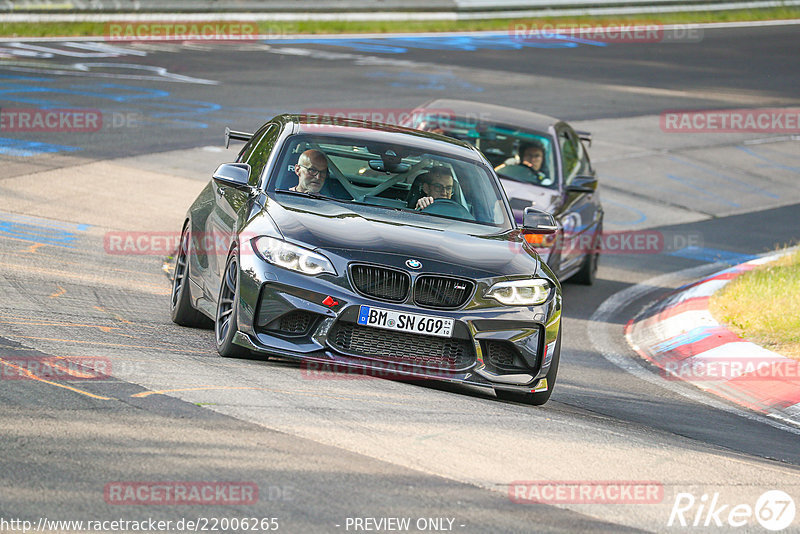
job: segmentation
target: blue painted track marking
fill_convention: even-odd
[[[15,80],[25,81],[32,82],[47,82],[52,81],[52,78],[44,77],[38,77],[18,75],[0,74],[0,79]]]
[[[737,262],[737,264],[731,264],[732,266],[722,270],[715,273],[712,277],[721,275],[726,274],[732,272],[741,272],[740,266]],[[699,281],[692,281],[681,285],[676,288],[676,292],[693,287],[699,285],[708,279],[704,279]],[[750,258],[752,259],[758,256],[754,256]],[[700,247],[692,247],[696,249]]]
[[[93,226],[85,223],[75,223],[55,220],[29,215],[23,215],[15,213],[5,212],[0,211],[0,219],[5,221],[57,229],[84,232]]]
[[[621,225],[622,224],[629,224],[633,225],[642,223],[647,219],[647,215],[642,211],[638,209],[628,205],[606,199],[604,199],[602,203],[609,205],[613,205],[621,207],[626,210],[632,212],[640,218],[628,221],[610,220],[607,216],[608,214],[607,211],[603,221],[613,224]]]
[[[83,96],[87,98],[108,100],[116,102],[129,102],[135,100],[162,98],[168,97],[170,93],[166,91],[121,85],[112,83],[104,83],[88,85],[74,85],[69,88],[44,87],[39,85],[25,85],[5,83],[0,85],[0,94],[5,100],[28,104],[44,109],[63,108],[65,104],[60,101],[29,96],[34,95]]]
[[[0,138],[0,154],[9,156],[22,157],[32,157],[44,154],[63,152],[70,152],[82,150],[78,147],[23,140],[7,138]]]
[[[73,232],[66,231],[62,229],[4,220],[0,220],[0,236],[4,236],[33,242],[69,248],[74,248],[71,244],[77,239],[77,235]]]
[[[641,180],[637,180],[624,178],[614,175],[603,173],[602,178],[625,183],[640,186],[644,184]],[[682,193],[672,190],[657,186],[658,185],[647,184],[647,188],[650,189],[667,193],[670,195],[675,195],[676,193],[688,196],[686,193]]]
[[[766,145],[760,145],[760,150],[771,152],[783,156],[796,159],[800,159],[800,153],[781,152],[770,146]]]
[[[506,33],[501,34],[479,35],[412,36],[401,37],[337,39],[325,38],[275,39],[263,41],[271,45],[292,44],[311,44],[333,46],[348,48],[359,52],[393,54],[405,54],[410,49],[472,51],[484,49],[497,50],[516,50],[524,48],[545,48],[554,49],[573,48],[584,45],[605,47],[607,43],[563,35],[550,35],[544,38],[517,39]]]
[[[674,251],[668,253],[668,255],[709,263],[716,263],[723,262],[731,265],[743,263],[759,257],[752,255],[717,249],[690,246],[685,248]]]
[[[800,167],[788,166],[782,164],[776,163],[770,159],[762,155],[758,154],[751,149],[741,146],[737,146],[736,148],[756,158],[768,163],[767,167],[771,167],[784,170],[788,170],[794,172],[800,172]]]
[[[697,327],[687,332],[675,336],[653,346],[654,349],[658,352],[664,352],[672,350],[683,345],[697,342],[707,338],[711,335],[710,330],[712,330],[716,327],[702,326],[704,327]]]
[[[668,158],[673,161],[692,168],[697,169],[710,175],[718,177],[733,183],[742,185],[744,190],[754,192],[760,194],[769,198],[778,199],[779,196],[767,191],[748,182],[730,177],[715,170],[706,168],[701,165],[684,160],[676,156],[669,156]]]
[[[197,119],[205,115],[221,110],[222,106],[212,102],[178,99],[172,98],[169,91],[106,82],[87,84],[76,84],[66,88],[49,87],[36,84],[4,82],[0,84],[0,96],[4,100],[42,109],[56,109],[68,107],[82,107],[73,103],[73,97],[85,97],[96,103],[104,101],[119,104],[130,104],[137,107],[132,110],[142,114],[142,122],[153,123],[160,126],[174,126],[188,128],[204,129],[209,127],[208,123]],[[114,107],[113,111],[124,112],[133,108],[121,108]],[[22,82],[30,82],[26,77]],[[106,112],[112,110],[101,109]]]
[[[410,71],[405,71],[401,73],[395,73],[380,71],[376,72],[370,72],[365,75],[370,78],[395,79],[392,81],[388,81],[388,85],[395,87],[411,88],[425,90],[437,90],[442,91],[450,89],[467,90],[474,92],[483,92],[484,88],[472,84],[449,72],[434,74],[429,74]]]
[[[713,194],[705,189],[693,184],[691,178],[670,174],[666,174],[666,177],[672,180],[683,184],[688,187],[697,191],[700,195],[705,197],[733,207],[740,207],[739,204],[722,198],[717,194]]]

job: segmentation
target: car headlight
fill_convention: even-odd
[[[336,274],[334,267],[326,257],[320,254],[273,237],[263,236],[252,239],[251,243],[254,249],[263,259],[276,266],[295,271],[308,275],[314,275],[325,273]]]
[[[505,305],[519,305],[526,306],[542,304],[546,301],[550,293],[551,285],[546,279],[526,279],[524,280],[505,281],[496,283],[486,292],[485,297],[493,298],[501,303]]]

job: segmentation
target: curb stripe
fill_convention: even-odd
[[[768,255],[724,270],[696,282],[682,286],[642,312],[625,326],[626,339],[639,355],[662,369],[664,379],[686,381],[704,390],[765,414],[800,424],[800,362],[744,340],[714,319],[708,310],[710,296],[740,275],[790,252]]]

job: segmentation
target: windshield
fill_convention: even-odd
[[[550,136],[545,133],[531,132],[491,123],[481,120],[435,114],[420,114],[414,116],[414,128],[444,135],[468,142],[480,150],[492,164],[498,176],[520,182],[529,183],[553,189],[558,189],[553,158],[553,149]]]
[[[472,161],[459,159],[447,154],[423,151],[415,147],[353,139],[304,134],[293,136],[288,139],[271,180],[271,187],[278,193],[307,195],[322,202],[346,203],[354,207],[366,205],[397,213],[396,218],[406,220],[410,214],[424,218],[446,219],[509,229],[510,224],[498,183],[489,169]]]

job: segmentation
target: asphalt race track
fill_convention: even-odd
[[[597,531],[728,531],[728,510],[739,504],[754,508],[764,492],[780,489],[800,504],[800,428],[769,419],[660,375],[627,346],[621,329],[646,303],[685,283],[800,239],[799,136],[777,132],[689,133],[664,131],[659,118],[667,110],[800,108],[800,25],[704,29],[699,40],[648,43],[572,40],[522,43],[504,36],[305,39],[223,43],[0,42],[0,109],[90,109],[102,116],[102,127],[88,131],[0,132],[0,359],[6,362],[54,357],[67,362],[84,358],[110,365],[110,376],[100,380],[17,380],[8,364],[0,363],[1,520],[153,520],[176,521],[209,518],[277,518],[280,532],[349,532],[377,525],[355,519],[410,518],[410,531],[502,532]],[[222,146],[224,126],[251,131],[276,113],[309,109],[364,110],[389,114],[444,96],[546,111],[595,134],[591,155],[599,172],[608,232],[660,232],[659,250],[613,250],[601,257],[598,281],[592,288],[565,283],[562,357],[557,388],[547,406],[535,408],[457,387],[307,373],[288,361],[224,360],[215,353],[212,331],[177,327],[168,319],[169,259],[185,212],[218,163],[234,160],[237,146]],[[513,481],[653,483],[664,492],[651,502],[530,504],[508,498]],[[219,482],[259,487],[257,500],[205,504],[122,504],[109,493],[109,484],[151,482]],[[135,252],[114,250],[108,237],[132,232],[164,236],[162,245]],[[679,494],[691,494],[697,502],[683,514],[688,526],[671,516]],[[708,519],[706,512],[715,493],[725,512]],[[636,298],[603,303],[640,283]],[[739,531],[764,531],[753,515]],[[785,531],[800,531],[799,517]]]

